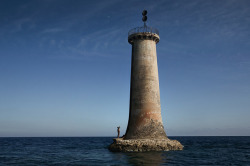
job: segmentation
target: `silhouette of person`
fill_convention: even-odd
[[[118,135],[117,138],[119,138],[120,134],[120,127],[121,126],[117,127],[117,131]]]

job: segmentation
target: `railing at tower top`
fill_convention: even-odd
[[[159,31],[155,28],[146,26],[145,25],[141,27],[137,27],[132,29],[128,32],[128,36],[129,36],[136,33],[150,33],[159,35]]]

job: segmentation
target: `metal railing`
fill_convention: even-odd
[[[129,36],[136,33],[151,33],[159,35],[159,31],[155,28],[146,26],[141,26],[143,27],[137,27],[132,29],[128,32],[128,36]]]

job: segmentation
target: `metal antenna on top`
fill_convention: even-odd
[[[144,27],[146,27],[147,15],[146,17],[147,13],[147,10],[143,10],[142,15],[143,15],[142,20],[144,23]]]

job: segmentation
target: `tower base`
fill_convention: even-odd
[[[109,146],[109,150],[115,152],[136,152],[155,151],[160,151],[179,150],[183,150],[183,146],[179,141],[175,140],[171,140],[167,138],[165,139],[133,139],[125,140],[122,138],[113,138],[114,142]]]

